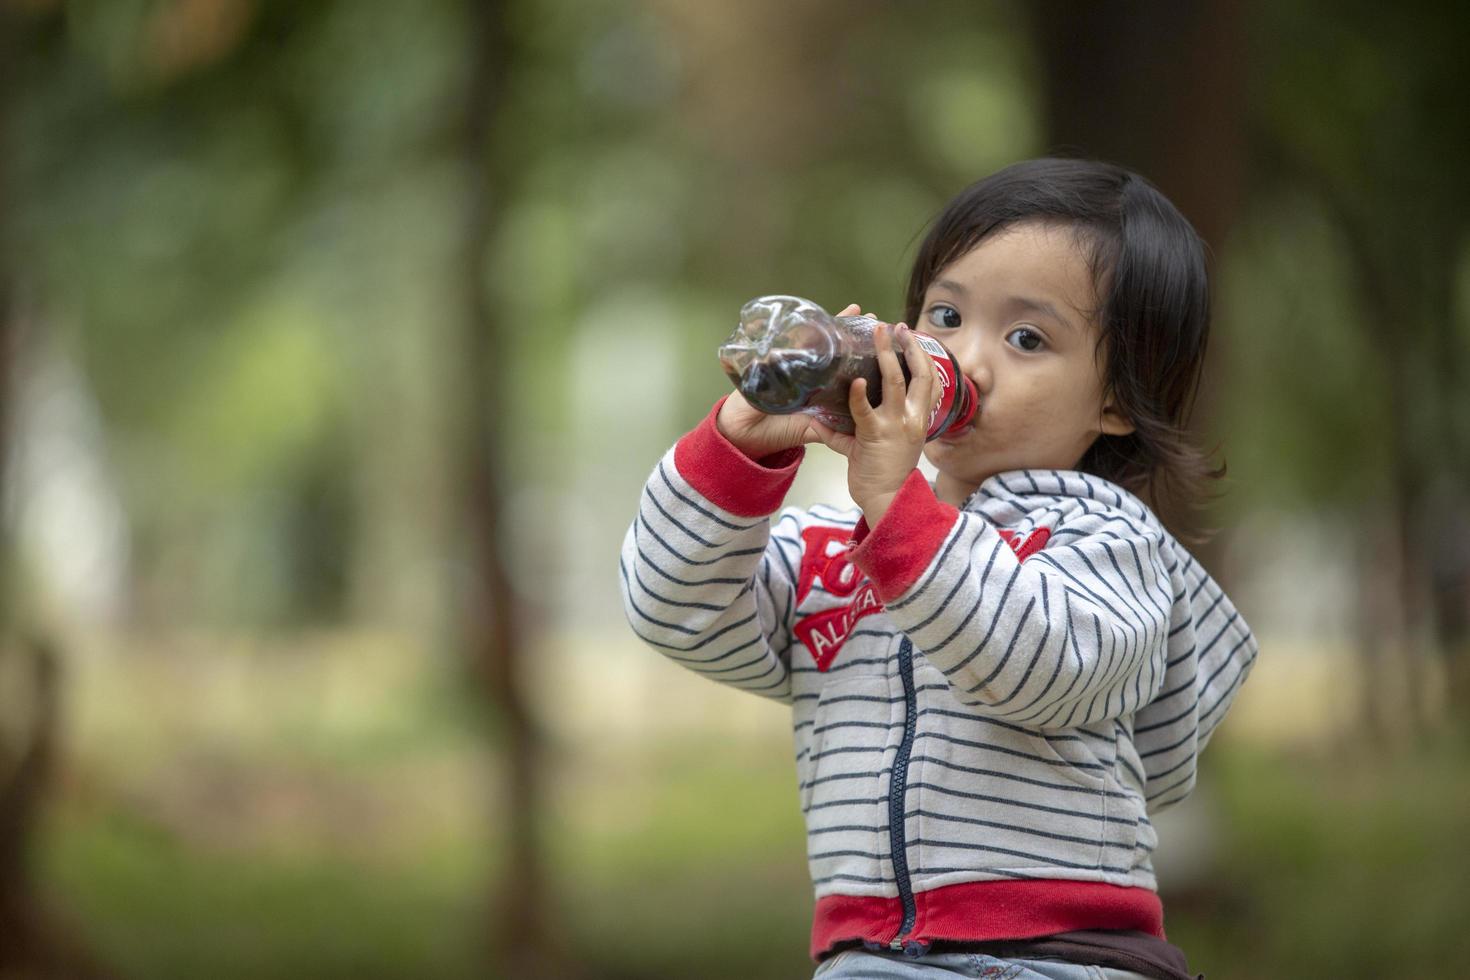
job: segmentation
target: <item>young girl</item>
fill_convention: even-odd
[[[792,705],[799,790],[816,898],[811,950],[822,978],[963,976],[1074,977],[1188,977],[1182,954],[1166,942],[1150,857],[1157,839],[1148,815],[1183,799],[1195,784],[1196,759],[1252,665],[1257,643],[1230,601],[1139,498],[1198,496],[1213,473],[1184,435],[1209,330],[1203,244],[1177,209],[1137,174],[1102,163],[1047,159],[1016,164],[965,189],[938,217],[918,254],[907,291],[905,321],[943,341],[978,389],[980,410],[966,429],[925,444],[925,427],[936,388],[932,366],[902,323],[892,331],[914,376],[906,388],[896,354],[881,354],[882,402],[871,409],[861,379],[848,392],[857,433],[842,436],[804,415],[765,416],[731,393],[660,461],[645,488],[620,563],[624,602],[634,631],[669,658],[707,677]],[[819,441],[847,457],[852,509],[778,510],[809,443]],[[932,486],[915,467],[922,452],[939,472]]]

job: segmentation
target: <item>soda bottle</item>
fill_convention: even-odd
[[[753,407],[768,414],[809,413],[834,430],[851,434],[855,428],[848,406],[848,389],[855,378],[866,378],[868,401],[875,407],[882,401],[881,377],[874,340],[874,328],[883,321],[867,315],[833,316],[814,302],[794,296],[773,295],[752,299],[741,309],[739,326],[717,352],[723,367],[737,389]],[[974,418],[979,399],[972,382],[961,373],[957,360],[936,338],[913,330],[914,340],[932,358],[942,394],[929,420],[927,441],[961,428]],[[912,374],[895,339],[894,347],[907,384]]]

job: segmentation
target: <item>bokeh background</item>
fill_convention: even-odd
[[[1228,492],[1208,517],[1222,532],[1200,552],[1261,636],[1261,661],[1204,760],[1199,793],[1162,822],[1160,869],[1170,935],[1211,978],[1445,976],[1470,962],[1470,737],[1470,131],[1470,8],[1458,3],[1303,0],[1097,3],[638,0],[0,0],[0,383],[4,517],[0,641],[0,977],[803,978],[810,899],[787,727],[781,707],[691,677],[636,643],[622,620],[614,557],[647,470],[728,386],[712,356],[744,299],[778,290],[898,316],[902,282],[924,223],[961,186],[1010,161],[1055,152],[1103,157],[1141,169],[1180,205],[1212,246],[1216,326],[1197,430],[1229,462]],[[791,502],[844,499],[841,462],[814,449]]]

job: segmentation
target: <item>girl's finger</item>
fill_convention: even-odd
[[[805,442],[819,442],[836,452],[844,456],[849,456],[855,441],[853,436],[839,432],[813,420],[810,425]]]
[[[921,413],[926,421],[939,395],[939,387],[932,358],[921,348],[912,331],[900,323],[900,335],[906,361],[912,376],[908,387],[907,404]]]
[[[850,304],[837,314],[838,316],[861,315],[861,310],[858,304]]]
[[[858,378],[851,383],[848,395],[848,407],[856,425],[860,431],[870,425],[876,417],[876,411],[871,405],[868,398],[868,386],[866,378]]]
[[[882,382],[882,399],[879,406],[882,410],[902,413],[905,399],[905,381],[902,369],[893,348],[893,339],[891,328],[885,323],[875,328],[874,337]]]

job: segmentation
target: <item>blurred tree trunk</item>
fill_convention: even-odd
[[[1125,4],[1092,4],[1047,0],[1032,7],[1033,26],[1043,64],[1044,130],[1052,152],[1099,158],[1133,168],[1161,189],[1195,227],[1212,251],[1211,277],[1219,275],[1216,263],[1241,205],[1244,175],[1245,36],[1240,0],[1179,3],[1174,0],[1146,0]],[[1197,434],[1209,433],[1218,395],[1225,337],[1214,331],[1191,427]],[[1221,569],[1219,543],[1213,542],[1195,550],[1216,576],[1228,579],[1228,570]]]
[[[56,710],[55,660],[45,653],[22,648],[17,639],[11,589],[11,553],[8,521],[0,520],[0,682],[0,710],[8,723],[0,727],[0,940],[0,975],[51,976],[42,921],[29,862],[36,815],[53,757]],[[17,345],[14,276],[10,261],[13,247],[8,234],[8,181],[0,169],[0,501],[6,497],[4,481],[9,469],[12,404]],[[0,6],[0,148],[8,148],[9,107],[13,85],[15,40],[18,27],[11,12]],[[0,167],[4,167],[6,156],[0,152]]]
[[[59,711],[57,664],[53,650],[18,643],[8,620],[0,625],[0,673],[8,682],[0,703],[8,719],[25,718],[25,726],[8,725],[0,741],[0,939],[0,977],[20,976],[42,978],[69,975],[60,969],[64,946],[45,913],[37,895],[30,862],[39,811],[54,763]]]
[[[460,280],[462,309],[454,368],[458,370],[452,458],[459,467],[460,525],[465,530],[467,584],[461,593],[461,635],[469,662],[489,704],[498,734],[504,775],[498,794],[502,810],[499,879],[493,884],[486,938],[493,961],[492,975],[532,979],[567,975],[566,965],[557,961],[546,919],[548,897],[540,837],[543,792],[540,738],[524,693],[523,659],[527,620],[509,580],[502,527],[503,499],[499,468],[504,458],[501,430],[514,408],[506,403],[499,377],[506,368],[494,355],[508,346],[487,294],[485,272],[500,206],[491,194],[502,187],[493,137],[506,82],[510,48],[505,28],[506,6],[498,0],[470,0],[469,67],[460,148],[465,176],[465,223]]]
[[[61,720],[60,658],[48,642],[23,637],[10,577],[13,568],[8,520],[0,519],[0,683],[0,815],[0,977],[49,978],[99,978],[107,975],[86,952],[82,944],[40,900],[31,862],[40,810],[55,765]],[[0,502],[7,499],[5,480],[9,467],[13,400],[20,346],[15,247],[9,232],[9,184],[5,170],[10,106],[15,87],[15,53],[19,50],[20,26],[17,15],[0,5]]]
[[[1351,201],[1328,199],[1347,241],[1371,336],[1366,340],[1385,361],[1391,411],[1389,500],[1364,515],[1373,543],[1362,552],[1361,582],[1364,629],[1361,651],[1367,675],[1362,712],[1377,737],[1398,741],[1419,736],[1470,703],[1466,618],[1470,603],[1470,437],[1460,419],[1467,389],[1465,340],[1456,336],[1453,305],[1458,220],[1438,218],[1434,203],[1420,201],[1420,219],[1392,228],[1357,211]]]

